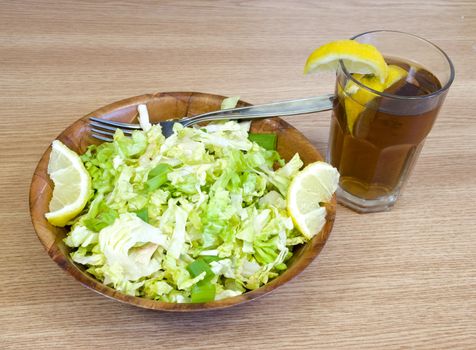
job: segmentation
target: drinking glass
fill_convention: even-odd
[[[361,82],[367,81],[349,73],[342,61],[338,69],[327,157],[327,161],[337,168],[341,176],[337,192],[339,202],[359,212],[375,212],[389,210],[396,202],[399,195],[413,168],[427,136],[430,132],[450,86],[454,78],[454,67],[448,56],[438,47],[425,39],[404,32],[380,30],[363,33],[351,38],[359,42],[372,44],[381,52],[388,64],[396,65],[406,70],[406,76],[396,83],[382,91]]]

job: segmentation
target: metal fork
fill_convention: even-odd
[[[252,106],[221,110],[210,112],[181,119],[162,121],[158,123],[162,127],[162,132],[165,137],[170,137],[173,133],[173,123],[180,123],[185,127],[193,125],[200,122],[216,120],[247,120],[264,118],[296,115],[313,113],[332,109],[334,95],[330,94],[316,97],[284,101]],[[94,117],[90,117],[90,123],[92,136],[97,139],[105,141],[113,141],[113,136],[116,129],[119,128],[127,135],[131,135],[134,130],[140,130],[141,126],[138,124],[125,123],[102,119]]]

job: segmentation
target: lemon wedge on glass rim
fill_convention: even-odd
[[[311,238],[321,231],[326,221],[326,209],[322,204],[330,201],[337,188],[339,177],[338,171],[328,163],[319,161],[310,164],[298,173],[292,180],[288,190],[287,201],[287,209],[297,229],[307,238]]]
[[[79,156],[58,140],[52,142],[52,148],[48,165],[48,173],[54,184],[53,194],[49,206],[49,212],[45,214],[46,219],[53,225],[63,227],[83,210],[87,203],[91,192],[91,179]]]
[[[353,40],[338,40],[322,45],[311,53],[306,62],[304,69],[305,74],[321,71],[333,71],[337,70],[341,60],[346,68],[350,73],[371,74],[377,78],[382,84],[386,80],[388,72],[388,67],[382,55],[373,45],[360,43]]]
[[[387,65],[383,56],[373,45],[361,43],[353,40],[338,40],[323,45],[312,52],[305,65],[304,72],[309,73],[321,71],[337,70],[341,60],[348,72],[352,74],[352,77],[363,85],[378,92],[382,92],[396,83],[408,74],[403,68],[393,65]],[[365,110],[367,105],[377,97],[375,93],[360,86],[349,79],[343,91],[338,82],[337,86],[338,94],[345,98],[345,107],[349,132],[353,135],[353,128],[356,121],[360,114]]]

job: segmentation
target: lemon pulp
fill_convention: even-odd
[[[52,144],[52,148],[48,165],[48,173],[54,184],[53,194],[49,206],[49,212],[45,214],[46,219],[53,225],[62,227],[81,212],[87,204],[90,195],[91,187],[91,179],[80,158],[75,152],[71,150],[60,141],[56,140]]]

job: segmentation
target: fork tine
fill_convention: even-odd
[[[92,121],[88,124],[93,127],[97,127],[102,129],[114,131],[119,128],[126,134],[128,135],[132,134],[133,130],[121,129],[123,128],[106,125],[104,125],[95,121]]]
[[[90,117],[89,119],[94,122],[105,125],[112,126],[117,128],[128,129],[133,129],[133,130],[137,129],[141,129],[141,126],[138,124],[125,123],[108,120],[94,117]],[[98,126],[100,125],[95,125]]]
[[[100,140],[108,142],[112,142],[113,140],[112,138],[101,135],[99,134],[93,133],[90,135],[95,138]]]
[[[114,136],[114,132],[112,132],[104,130],[93,128],[91,128],[91,132],[99,134],[108,136],[112,137]]]

